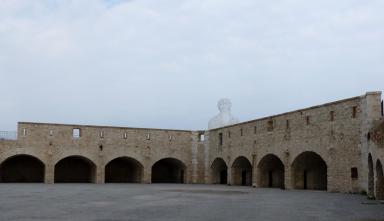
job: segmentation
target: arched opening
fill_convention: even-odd
[[[211,175],[212,183],[215,184],[227,184],[227,170],[228,170],[227,166],[225,162],[222,158],[216,158],[213,162],[211,166]]]
[[[371,154],[369,154],[368,159],[368,197],[373,198],[374,196],[374,171],[373,162]]]
[[[236,158],[232,165],[231,169],[232,171],[231,176],[232,174],[232,180],[231,184],[234,185],[238,185],[251,186],[252,184],[252,166],[248,159],[242,156]]]
[[[17,155],[9,158],[4,161],[0,166],[1,182],[6,183],[40,183],[44,182],[44,175],[45,167],[43,162],[36,158],[32,156],[28,155]]]
[[[120,157],[110,161],[105,167],[105,183],[141,183],[142,181],[143,169],[143,165],[138,161],[132,158],[128,157]]]
[[[384,182],[383,167],[380,161],[381,160],[377,160],[376,165],[376,172],[377,176],[376,185],[376,199],[381,200],[383,200],[384,198]]]
[[[284,188],[284,165],[280,159],[275,155],[271,154],[268,154],[262,158],[258,165],[259,173],[259,181],[258,186],[261,187],[266,188],[264,187],[273,188]]]
[[[55,167],[54,182],[57,183],[95,183],[96,171],[96,167],[94,163],[90,160],[84,157],[78,156],[72,156],[62,159],[56,163]]]
[[[166,158],[156,162],[152,167],[151,179],[152,183],[184,183],[186,175],[185,177],[186,168],[185,164],[181,161],[174,158]]]
[[[297,156],[292,165],[293,179],[293,187],[296,189],[300,189],[323,190],[327,190],[327,166],[324,160],[319,155],[314,152],[304,152]]]

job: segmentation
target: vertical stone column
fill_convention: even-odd
[[[232,178],[232,169],[229,165],[227,172],[227,184],[229,185],[233,185]]]
[[[191,166],[192,164],[191,173],[191,181],[193,184],[197,183],[197,175],[198,177],[197,171],[198,161],[197,157],[198,151],[198,145],[199,133],[197,132],[192,132],[191,137],[192,142],[191,149]]]
[[[257,154],[252,154],[252,185],[255,189],[257,186],[257,181],[258,181],[257,177],[259,170],[258,172],[257,163]]]
[[[285,154],[284,159],[284,183],[285,189],[292,189],[294,188],[293,184],[292,175],[292,170],[290,162],[290,154],[288,150],[287,150],[283,153]]]
[[[204,137],[204,179],[206,184],[212,183],[211,182],[210,171],[210,167],[209,163],[210,159],[210,155],[209,138],[209,131],[206,131]]]
[[[48,150],[47,157],[47,161],[45,162],[44,179],[44,183],[49,184],[53,184],[54,182],[54,166],[52,157],[53,155],[53,151],[51,145]]]
[[[143,180],[142,182],[146,184],[150,184],[151,182],[151,174],[152,170],[151,165],[146,164],[145,166],[144,164],[143,173]]]
[[[105,182],[105,172],[103,156],[102,152],[100,152],[96,167],[96,178],[95,183],[100,184],[104,184]]]

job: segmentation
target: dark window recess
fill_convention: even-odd
[[[310,116],[306,116],[306,124],[309,125],[310,123]]]
[[[100,151],[103,151],[103,145],[100,145],[99,148]]]
[[[334,117],[335,113],[334,111],[330,111],[330,121],[334,121]]]
[[[352,109],[352,118],[356,118],[357,114],[357,106],[353,106]]]
[[[254,134],[258,133],[257,132],[257,126],[254,126]]]
[[[199,133],[199,141],[205,141],[205,136],[202,132],[200,135]]]
[[[231,138],[231,131],[228,131],[228,138]]]
[[[219,133],[219,145],[223,145],[223,134],[221,133]]]
[[[369,133],[368,131],[367,138],[369,142],[371,138],[371,136],[370,131]]]
[[[288,120],[286,120],[286,129],[290,129],[290,121]]]
[[[273,131],[274,127],[274,125],[273,120],[269,120],[267,124],[267,131]]]
[[[382,100],[381,103],[381,116],[384,116],[384,103]]]
[[[243,136],[243,129],[241,127],[240,132],[240,136]]]
[[[354,168],[351,168],[351,178],[354,179],[358,179],[358,171],[356,167],[352,167]]]

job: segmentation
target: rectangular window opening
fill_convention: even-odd
[[[74,138],[80,138],[81,136],[81,130],[78,128],[74,128],[73,131],[73,135],[72,133],[73,137]]]
[[[268,121],[267,126],[267,131],[270,131],[268,132],[273,131],[274,127],[274,124],[272,119]]]
[[[104,134],[103,131],[100,131],[100,138],[103,139],[104,138]]]
[[[354,179],[358,179],[358,169],[356,167],[352,167],[354,168],[351,168],[351,178]]]
[[[146,137],[147,140],[150,140],[151,138],[151,136],[149,132]]]
[[[334,117],[335,113],[334,111],[330,111],[330,121],[334,121]]]
[[[231,131],[228,131],[228,138],[231,138]]]
[[[223,145],[223,134],[221,133],[219,133],[219,144],[220,146]]]
[[[127,132],[124,132],[123,138],[126,139],[127,139]]]
[[[240,132],[240,136],[243,136],[243,129],[241,127]]]
[[[309,125],[310,125],[310,116],[306,116],[306,124]]]
[[[384,102],[382,99],[381,104],[381,116],[384,116]]]
[[[288,120],[286,120],[286,129],[290,129],[290,121]]]
[[[23,131],[23,136],[27,136],[27,129],[24,128]]]
[[[205,141],[205,136],[202,132],[200,135],[199,133],[199,141]]]
[[[254,134],[258,133],[257,132],[257,126],[254,126]]]
[[[353,106],[352,109],[352,118],[356,118],[357,114],[357,106]]]
[[[53,136],[53,130],[49,130],[49,135],[52,136]]]

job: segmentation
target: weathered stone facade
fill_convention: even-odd
[[[94,126],[35,123],[19,122],[18,127],[18,136],[16,141],[6,140],[0,141],[0,177],[2,182],[92,182],[96,183],[113,182],[136,182],[141,183],[164,182],[199,183],[218,183],[236,185],[252,185],[256,187],[274,187],[290,189],[316,189],[337,192],[366,192],[371,196],[382,199],[384,194],[383,185],[384,141],[384,125],[380,92],[370,92],[365,95],[277,115],[206,131],[196,131]]]

